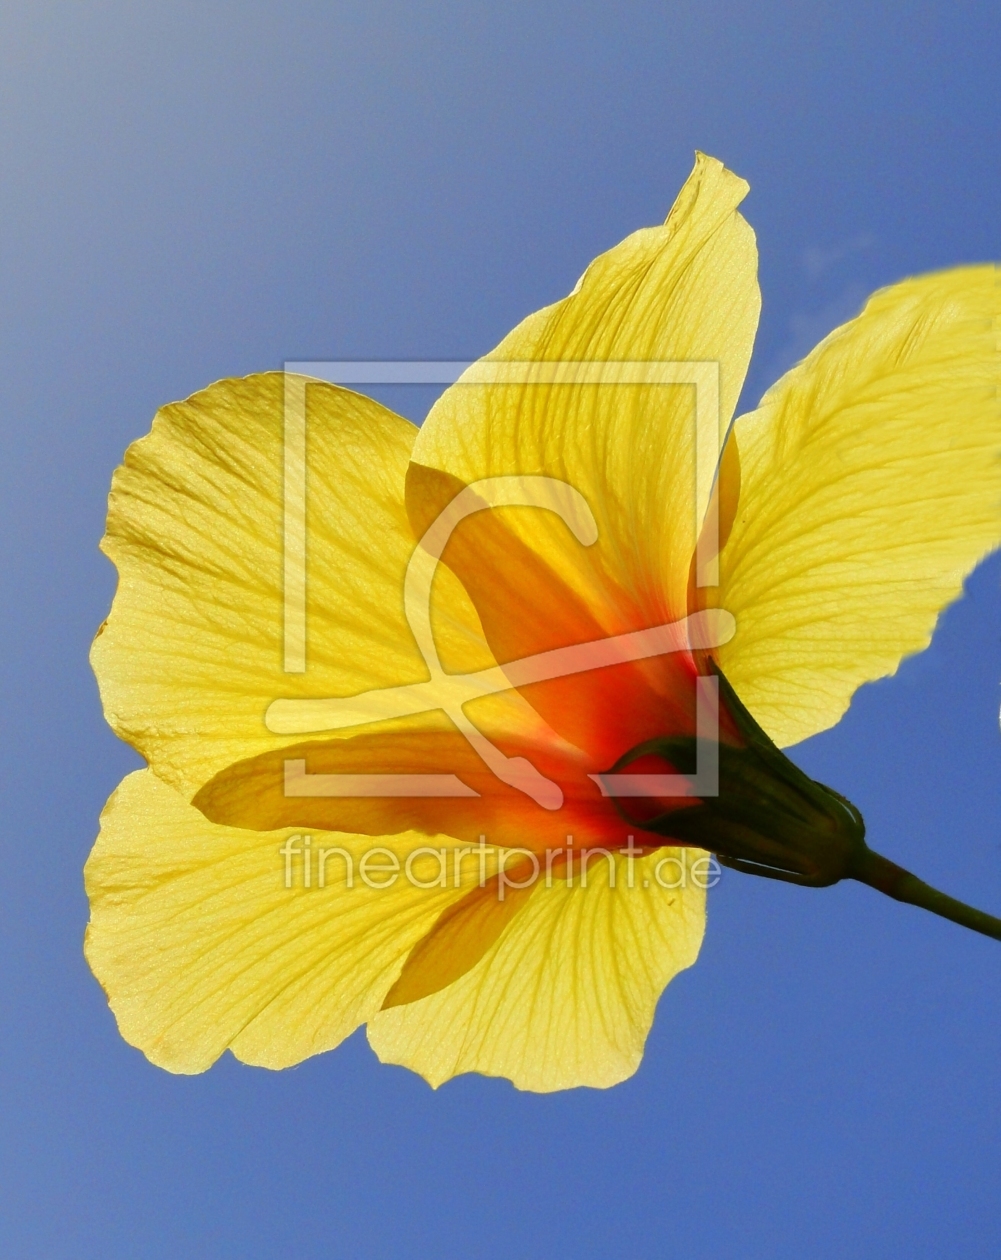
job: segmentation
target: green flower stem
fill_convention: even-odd
[[[903,868],[865,846],[858,855],[848,871],[848,876],[866,884],[899,901],[919,906],[956,923],[997,940],[1001,940],[1001,919],[971,907],[931,887]]]

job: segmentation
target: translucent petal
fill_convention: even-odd
[[[673,365],[695,377],[712,365],[704,381],[712,382],[719,364],[719,401],[701,438],[709,446],[703,474],[703,493],[746,372],[760,307],[754,234],[736,210],[748,186],[714,159],[700,155],[664,226],[640,230],[591,264],[571,296],[528,317],[438,401],[421,430],[412,455],[416,463],[450,475],[463,485],[488,476],[544,474],[567,482],[584,496],[598,524],[598,542],[584,552],[549,512],[510,513],[510,525],[583,600],[597,618],[619,620],[632,605],[654,620],[683,615],[688,566],[704,504],[696,502],[694,385],[638,383],[635,373]],[[511,383],[474,383],[504,364],[514,365]],[[602,385],[576,375],[578,363],[585,373],[608,363]],[[541,364],[564,364],[557,382],[549,382]],[[441,508],[431,501],[421,508],[425,516]]]
[[[754,236],[736,209],[748,186],[713,159],[700,155],[664,226],[639,231],[593,262],[570,297],[529,317],[436,403],[417,440],[407,484],[407,504],[419,535],[463,486],[488,477],[541,475],[569,485],[583,496],[597,526],[597,541],[583,545],[557,512],[536,507],[506,507],[470,516],[457,527],[444,556],[473,599],[492,652],[501,661],[664,623],[685,616],[689,566],[721,438],[745,375],[759,312]],[[609,763],[669,723],[691,725],[692,667],[663,659],[528,688],[529,700],[566,739]],[[644,374],[666,373],[662,383],[643,382]]]
[[[533,731],[497,733],[488,720],[480,722],[481,728],[496,739],[495,748],[508,758],[528,761],[563,797],[557,808],[546,808],[525,791],[496,776],[464,737],[444,717],[416,719],[349,738],[308,741],[229,766],[196,794],[193,804],[211,820],[231,826],[267,830],[295,827],[378,836],[416,830],[429,834],[445,833],[474,843],[483,834],[489,844],[524,845],[536,851],[562,844],[569,831],[582,844],[625,845],[629,832],[635,831],[589,776],[609,767],[586,763],[578,751],[562,744],[524,738]],[[328,794],[324,776],[358,776],[362,779],[372,776],[453,776],[460,795],[391,795],[392,787],[380,795]],[[285,777],[289,760],[306,777],[291,791]],[[486,706],[482,701],[468,708],[478,720]]]
[[[663,850],[633,862],[632,887],[628,886],[629,858],[615,858],[615,887],[610,887],[610,862],[598,853],[588,864],[587,887],[561,879],[538,883],[523,907],[475,967],[444,990],[406,1005],[383,1010],[368,1022],[368,1039],[381,1060],[411,1067],[435,1086],[459,1073],[474,1072],[510,1078],[518,1088],[543,1092],[579,1086],[608,1087],[631,1075],[638,1067],[659,996],[671,978],[696,960],[704,929],[706,867],[693,875],[692,864],[706,855],[689,849],[684,869],[680,850]],[[662,887],[684,879],[685,887]]]
[[[280,697],[348,696],[372,688],[422,681],[429,676],[404,616],[404,573],[415,544],[404,508],[404,478],[416,428],[367,398],[325,384],[310,383],[306,392],[307,515],[306,520],[307,672],[287,673],[284,668],[283,422],[285,376],[275,373],[218,383],[189,399],[161,409],[148,436],[133,444],[113,481],[104,549],[119,568],[120,581],[111,613],[94,643],[92,658],[108,720],[119,735],[145,755],[155,770],[189,797],[214,774],[234,762],[289,742],[268,732],[263,718],[271,702]],[[435,581],[435,626],[439,649],[451,668],[485,667],[492,663],[471,605],[452,575],[443,569]]]
[[[734,424],[740,464],[740,504],[721,562],[720,602],[737,618],[736,636],[718,652],[723,671],[754,716],[777,743],[788,746],[837,722],[860,683],[893,673],[902,657],[927,647],[939,612],[960,594],[964,577],[982,557],[1001,543],[1001,429],[998,268],[990,266],[967,267],[911,279],[876,293],[856,319],[836,330],[767,393],[760,407]]]
[[[100,835],[84,871],[92,910],[85,943],[86,957],[106,992],[123,1037],[160,1066],[181,1074],[205,1071],[228,1047],[242,1061],[272,1068],[285,1067],[333,1047],[379,1009],[413,946],[431,929],[444,908],[464,897],[479,875],[476,861],[454,859],[455,841],[409,833],[375,842],[369,836],[311,833],[310,887],[305,887],[302,837],[287,859],[281,849],[291,831],[253,832],[213,824],[148,769],[126,777],[104,810]],[[444,849],[445,887],[438,886],[440,859],[421,849]],[[384,851],[369,858],[363,875],[361,857],[375,846]]]

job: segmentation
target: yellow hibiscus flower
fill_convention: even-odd
[[[439,400],[421,429],[353,391],[273,373],[223,382],[161,411],[114,477],[104,549],[120,570],[119,591],[91,654],[108,722],[149,761],[111,796],[85,876],[92,909],[85,950],[126,1039],[169,1071],[202,1072],[227,1048],[245,1062],[279,1069],[333,1047],[363,1023],[376,1054],[439,1083],[462,1071],[501,1075],[530,1090],[611,1085],[636,1071],[662,989],[700,950],[711,852],[731,867],[818,885],[849,875],[991,933],[1001,924],[938,895],[865,847],[861,817],[846,800],[803,776],[779,750],[837,722],[860,683],[893,673],[902,656],[927,647],[936,619],[978,560],[1001,543],[1001,485],[997,268],[976,265],[911,279],[881,291],[767,392],[759,408],[730,425],[760,314],[754,234],[737,210],[748,185],[701,154],[664,226],[639,231],[593,262],[569,297],[529,317]],[[285,440],[287,387],[304,399],[301,470]],[[304,475],[309,489],[303,519],[290,509],[286,490]],[[288,603],[302,597],[306,640],[289,633]],[[309,559],[305,587],[288,564],[289,539]],[[710,403],[711,424],[696,423],[700,399]]]

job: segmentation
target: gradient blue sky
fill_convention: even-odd
[[[203,1078],[171,1078],[123,1043],[80,950],[87,910],[80,876],[104,799],[138,759],[105,728],[85,654],[113,594],[113,569],[97,552],[110,476],[128,442],[146,432],[156,407],[219,378],[306,358],[467,358],[484,352],[525,313],[566,293],[590,258],[635,228],[663,218],[699,147],[723,159],[753,184],[744,210],[759,234],[764,313],[744,405],[875,287],[914,272],[1001,255],[997,3],[553,3],[53,4],[0,5],[0,416],[3,426],[3,794],[0,1252],[13,1258],[338,1257],[677,1257],[681,1260],[996,1257],[1001,1249],[1001,952],[998,945],[854,885],[810,892],[728,873],[713,894],[703,956],[665,994],[639,1075],[611,1091],[521,1096],[508,1083],[467,1076],[434,1093],[416,1076],[377,1064],[362,1038],[278,1076],[223,1060]],[[925,654],[858,695],[840,727],[797,749],[799,763],[858,802],[875,846],[976,905],[1001,910],[1001,562],[991,560],[974,575]]]

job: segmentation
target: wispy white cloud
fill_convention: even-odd
[[[772,372],[768,379],[773,381],[804,357],[818,342],[835,328],[858,314],[870,289],[858,280],[852,280],[835,296],[815,311],[794,313],[789,319],[787,340],[772,358]]]
[[[803,251],[802,260],[803,269],[810,280],[816,280],[838,263],[856,254],[866,251],[875,245],[875,238],[870,232],[863,232],[837,245],[829,247],[809,246]]]

